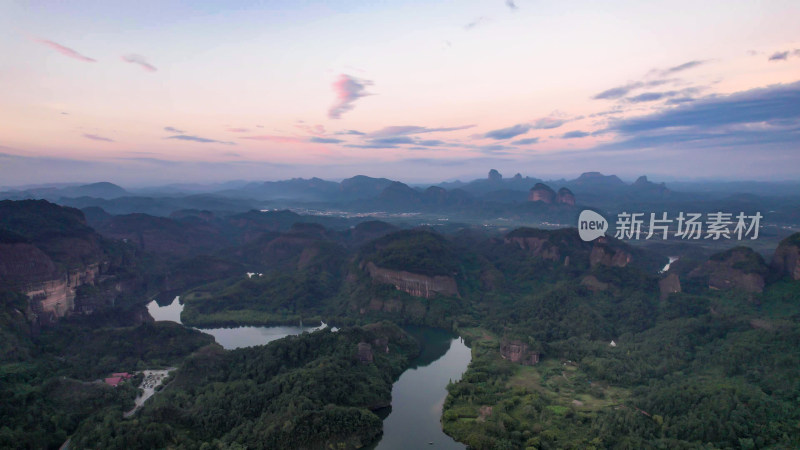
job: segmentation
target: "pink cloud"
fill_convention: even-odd
[[[237,133],[242,133],[249,132],[250,130],[246,128],[242,128],[230,127],[232,128],[228,128],[226,131]]]
[[[109,138],[93,134],[83,134],[82,136],[85,138],[97,141],[110,142],[115,142],[114,140]]]
[[[96,62],[96,60],[92,58],[83,55],[70,48],[61,45],[55,42],[48,40],[40,39],[36,39],[36,42],[40,43],[49,47],[53,49],[66,56],[86,62]]]
[[[304,131],[312,135],[319,136],[323,136],[326,134],[326,130],[324,126],[318,124],[313,126],[306,124],[302,121],[298,121],[298,123],[294,125],[294,127]]]
[[[305,140],[301,138],[288,136],[264,135],[258,135],[254,136],[249,136],[241,137],[241,139],[255,140],[260,141],[266,141],[280,143],[298,143],[305,142]]]
[[[143,56],[134,54],[130,54],[122,56],[122,60],[129,63],[137,64],[142,67],[145,71],[153,72],[157,71],[157,68],[147,62]]]
[[[328,116],[333,119],[339,119],[343,113],[353,110],[355,101],[360,98],[372,94],[366,93],[366,86],[372,85],[372,81],[364,80],[345,74],[341,74],[337,80],[333,84],[333,89],[336,96],[336,100],[333,106],[329,109]]]

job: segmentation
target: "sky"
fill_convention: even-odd
[[[417,182],[477,178],[495,168],[508,177],[516,173],[543,178],[573,178],[586,171],[598,171],[628,179],[647,174],[652,179],[799,180],[800,172],[800,1],[546,1],[542,0],[358,1],[160,1],[114,2],[90,1],[0,1],[0,186],[63,182],[110,181],[129,186],[176,182],[216,182],[230,180],[275,180],[296,177],[338,179],[360,174]]]

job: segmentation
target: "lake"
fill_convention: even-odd
[[[221,346],[226,349],[233,349],[266,344],[270,342],[284,337],[313,331],[327,327],[324,323],[316,327],[283,326],[269,327],[248,326],[225,328],[197,329],[203,332],[212,335]],[[172,302],[165,306],[160,306],[156,300],[150,302],[147,306],[148,312],[157,321],[170,321],[181,323],[180,315],[183,308],[177,295]]]
[[[376,412],[384,419],[383,435],[379,441],[372,444],[368,449],[385,450],[424,448],[456,450],[464,450],[466,446],[453,440],[442,431],[440,420],[444,401],[447,395],[446,387],[450,381],[458,381],[466,370],[471,358],[471,352],[460,337],[444,330],[425,327],[404,327],[406,331],[421,343],[421,352],[411,363],[409,367],[392,386],[392,406]],[[219,344],[228,349],[260,345],[288,336],[327,327],[324,323],[317,327],[282,326],[274,327],[258,327],[248,326],[228,328],[199,329],[204,332],[212,335]],[[161,307],[155,300],[146,305],[150,314],[156,321],[163,320],[181,323],[180,316],[183,307],[177,295],[171,303]]]

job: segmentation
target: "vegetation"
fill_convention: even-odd
[[[544,332],[552,337],[544,341],[543,361],[532,367],[516,365],[500,357],[500,336],[482,329],[462,329],[472,342],[473,362],[461,381],[450,386],[443,417],[445,431],[474,449],[533,448],[796,448],[800,443],[800,413],[795,406],[800,394],[800,293],[795,285],[785,282],[769,287],[756,304],[748,302],[746,297],[719,293],[701,297],[682,294],[672,295],[653,312],[657,320],[641,329],[629,328],[617,335],[614,346],[592,334]],[[536,328],[526,328],[532,336],[542,336]]]
[[[0,364],[0,448],[57,448],[88,418],[121,415],[123,411],[131,409],[137,392],[138,380],[134,379],[115,388],[102,383],[102,379],[114,372],[133,372],[140,369],[165,367],[179,364],[184,357],[199,348],[214,343],[210,336],[170,323],[148,323],[133,327],[111,328],[91,323],[89,318],[78,318],[61,324],[58,328],[45,330],[40,336],[31,336],[26,322],[18,323],[15,333],[3,323],[2,331],[14,337],[13,341],[3,341],[4,352]],[[13,302],[6,302],[2,317],[14,316],[16,310]],[[9,344],[14,345],[12,352],[8,351]]]
[[[103,305],[115,298],[115,308],[97,308],[92,315],[70,317],[43,331],[29,320],[28,298],[18,292],[0,291],[0,447],[55,448],[71,435],[74,448],[358,448],[380,436],[381,421],[371,410],[389,403],[392,383],[417,351],[416,343],[391,323],[350,328],[378,320],[455,329],[471,344],[474,360],[460,382],[450,384],[442,420],[445,431],[474,449],[544,448],[800,448],[800,284],[770,272],[756,252],[737,248],[710,258],[720,262],[739,255],[732,268],[766,275],[766,290],[761,294],[709,290],[707,279],[686,277],[706,261],[684,257],[673,265],[671,273],[681,275],[682,292],[662,297],[657,273],[665,259],[615,240],[585,244],[573,230],[542,231],[522,227],[500,238],[466,230],[446,236],[424,229],[404,230],[379,237],[355,249],[356,229],[337,234],[318,225],[290,225],[294,213],[267,218],[255,212],[237,216],[247,226],[232,233],[245,244],[212,254],[157,256],[129,243],[105,241],[89,229],[78,210],[57,211],[45,202],[29,202],[24,209],[0,201],[0,243],[35,243],[62,264],[80,264],[62,234],[82,237],[89,257],[101,253],[108,266],[101,283],[79,287],[78,299],[82,305]],[[170,323],[141,323],[143,294],[164,287],[196,286],[183,294],[185,323],[196,326],[333,322],[342,328],[282,339],[265,346],[225,351],[200,332]],[[131,382],[115,389],[96,381],[113,372],[179,366],[167,385],[131,419],[122,418],[136,394]],[[369,263],[390,270],[453,280],[459,293],[414,296],[414,291],[371,278]],[[541,356],[539,364],[528,366],[510,362],[507,349],[511,342]],[[360,342],[382,350],[387,341],[389,352],[371,351],[372,359],[357,354]],[[255,268],[264,276],[244,277],[244,272]]]
[[[432,276],[438,275],[451,276],[459,272],[458,258],[450,243],[443,236],[433,233],[417,230],[403,230],[376,240],[366,246],[363,252],[365,256],[364,261],[374,262],[377,266],[388,269],[412,272]]]
[[[408,365],[408,361],[418,350],[416,342],[393,324],[385,323],[361,328],[344,328],[334,333],[328,329],[285,338],[267,345],[230,351],[208,348],[189,358],[177,373],[174,380],[133,420],[124,420],[117,416],[96,417],[83,423],[72,442],[79,448],[162,448],[167,446],[197,448],[206,445],[216,448],[242,447],[260,449],[331,448],[359,448],[381,435],[382,421],[369,410],[390,404],[392,383]],[[358,344],[364,342],[376,346],[371,363],[357,358]],[[388,353],[379,350],[382,342],[388,343]]]

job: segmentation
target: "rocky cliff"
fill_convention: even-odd
[[[765,279],[768,269],[762,257],[748,247],[736,247],[721,253],[713,255],[702,265],[693,270],[688,274],[689,278],[695,278],[706,279],[709,288],[722,290],[735,289],[750,293],[759,293],[763,291],[765,284]]]
[[[525,250],[529,251],[532,256],[541,258],[547,260],[557,261],[561,259],[560,248],[545,237],[538,237],[532,236],[528,237],[524,236],[516,236],[508,235],[505,239],[505,243],[510,244],[514,244]]]
[[[502,342],[500,353],[503,358],[515,363],[526,365],[533,365],[538,363],[540,358],[539,352],[531,350],[528,344],[518,340]]]
[[[563,187],[559,189],[556,198],[556,203],[563,204],[571,206],[575,206],[575,197],[573,193],[567,188]]]
[[[682,289],[679,276],[675,273],[670,273],[665,277],[659,280],[659,285],[660,299],[665,300],[670,294],[674,293],[678,293],[682,292]]]
[[[800,280],[800,233],[796,233],[782,241],[777,248],[772,259],[771,263],[772,269],[782,275],[788,276],[791,280]]]
[[[614,267],[626,267],[633,259],[631,252],[625,249],[610,245],[610,241],[608,237],[603,236],[595,240],[590,255],[590,266],[594,267],[598,265],[602,265]]]
[[[397,289],[414,296],[426,298],[432,298],[437,294],[459,297],[456,281],[453,277],[437,275],[435,276],[430,276],[403,271],[391,270],[379,267],[372,262],[368,262],[365,267],[371,278],[376,281],[394,285]]]
[[[639,255],[639,259],[645,263],[642,252],[629,246],[618,240],[605,236],[599,238],[592,242],[583,242],[578,236],[577,230],[573,229],[544,230],[528,228],[520,228],[507,234],[504,240],[505,243],[515,245],[529,252],[531,256],[556,262],[563,262],[565,266],[580,264],[586,264],[590,267],[600,266],[625,267],[634,260],[634,255]],[[653,265],[648,260],[647,265]]]
[[[34,318],[42,322],[51,322],[74,311],[78,287],[86,285],[94,285],[103,271],[108,267],[108,258],[103,248],[100,236],[87,226],[83,214],[78,210],[63,207],[44,201],[21,201],[17,202],[3,201],[0,205],[0,287],[25,294],[29,299],[29,305]]]
[[[544,203],[549,204],[553,203],[556,197],[556,193],[553,189],[546,185],[542,183],[538,183],[530,190],[529,194],[528,201],[533,202],[539,201]]]

